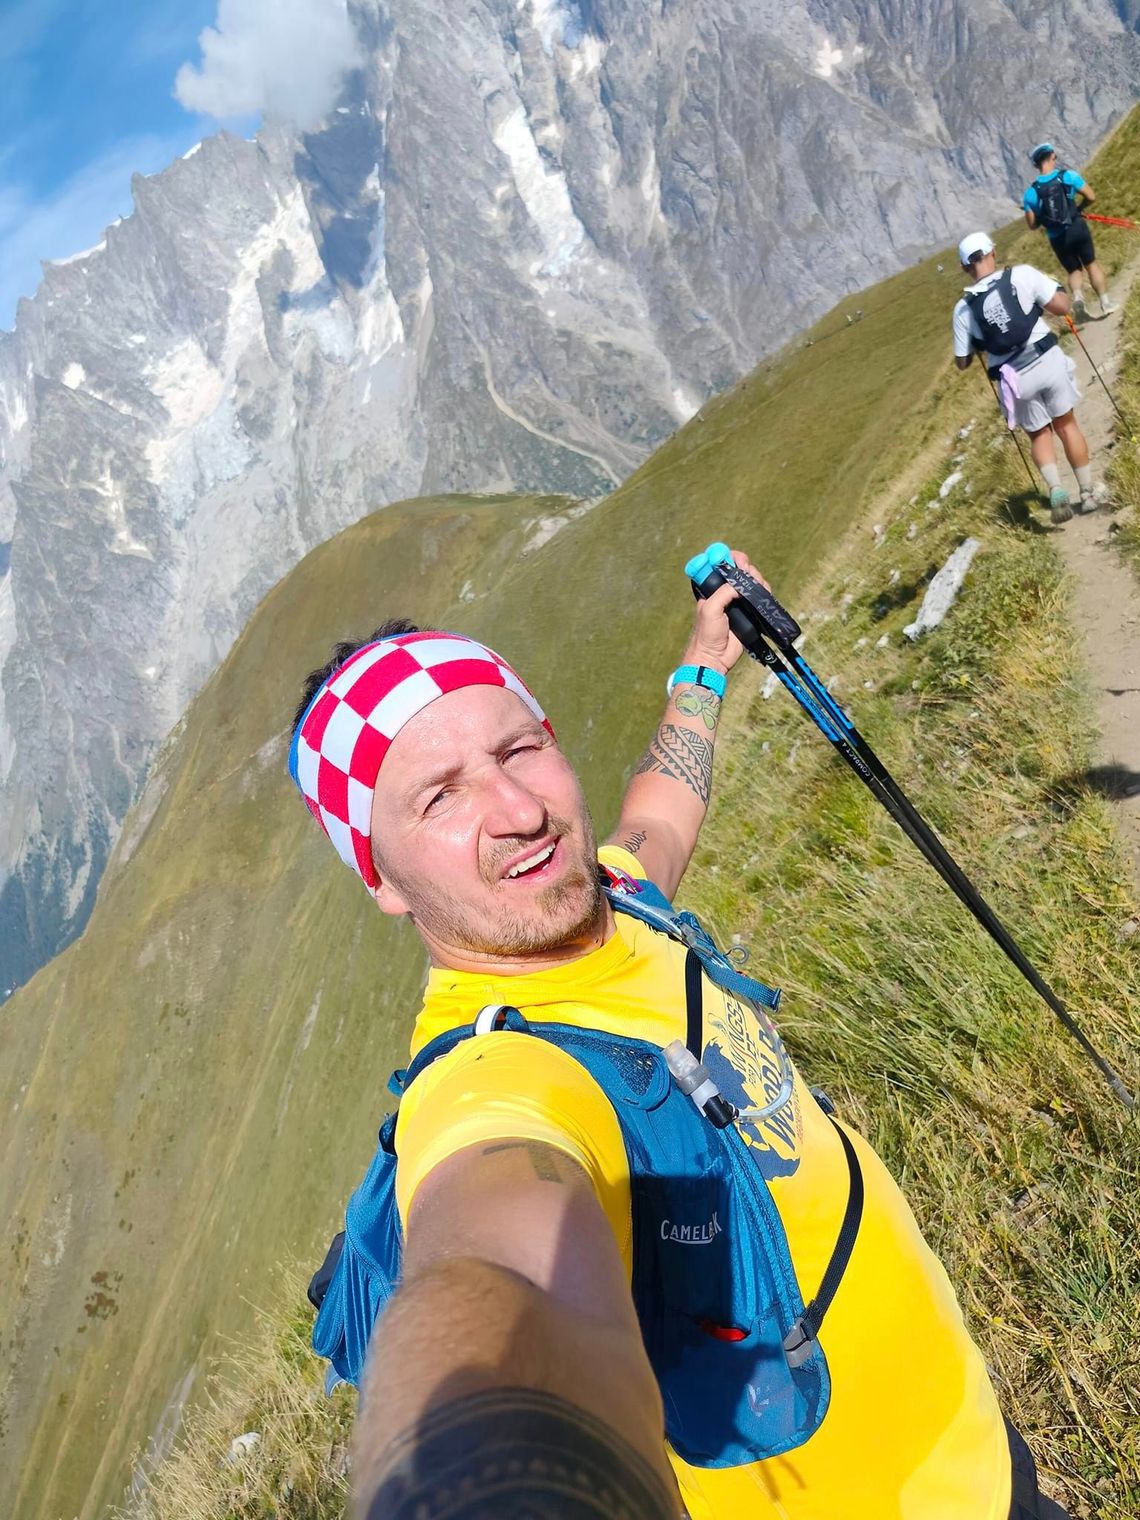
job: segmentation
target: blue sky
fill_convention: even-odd
[[[0,328],[12,327],[18,296],[32,294],[40,278],[39,260],[68,256],[97,242],[109,221],[131,210],[130,181],[132,172],[153,173],[218,126],[214,119],[189,112],[173,97],[174,80],[181,64],[200,61],[198,34],[215,20],[218,0],[0,0]],[[234,123],[248,133],[256,118]]]

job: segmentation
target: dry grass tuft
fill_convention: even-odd
[[[311,1520],[337,1520],[345,1513],[348,1493],[348,1446],[356,1404],[355,1391],[343,1386],[327,1397],[324,1390],[325,1366],[310,1349],[312,1315],[304,1297],[303,1274],[299,1269],[281,1276],[278,1310],[257,1312],[256,1331],[249,1343],[235,1349],[213,1378],[205,1399],[194,1407],[176,1449],[154,1469],[146,1486],[121,1515],[121,1520]],[[260,1439],[239,1456],[231,1451],[235,1437],[254,1432]]]

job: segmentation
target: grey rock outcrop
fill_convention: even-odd
[[[974,224],[1003,220],[1025,176],[1024,146],[1047,129],[1076,162],[1134,98],[1140,55],[1133,4],[1061,0],[1030,8],[992,0],[778,4],[773,0],[480,0],[461,8],[410,0],[359,0],[351,7],[364,58],[323,127],[304,136],[272,123],[250,142],[223,133],[135,189],[136,210],[91,251],[46,268],[41,288],[0,341],[0,998],[83,927],[111,842],[153,754],[265,592],[310,547],[383,502],[451,488],[604,492],[714,393],[833,302]]]

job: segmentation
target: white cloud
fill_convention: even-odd
[[[151,135],[127,139],[83,167],[51,194],[36,200],[17,180],[0,178],[0,327],[11,327],[18,297],[33,295],[41,279],[40,260],[61,260],[97,242],[110,222],[132,210],[131,174],[157,172],[184,150],[195,130],[188,124],[186,133],[174,139]],[[14,161],[10,159],[2,166],[10,172]]]
[[[333,105],[345,73],[359,61],[359,48],[343,0],[219,0],[216,24],[203,30],[199,37],[202,59],[200,68],[188,63],[178,71],[173,92],[185,108],[223,120],[263,112],[288,119],[301,128],[313,128]]]

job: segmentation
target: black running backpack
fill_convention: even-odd
[[[1037,219],[1048,231],[1063,229],[1072,223],[1077,213],[1074,202],[1064,181],[1062,173],[1058,172],[1047,178],[1039,178],[1033,183],[1038,198]]]
[[[1011,268],[1005,268],[997,281],[980,291],[968,291],[964,298],[981,333],[981,346],[999,363],[1012,358],[1023,350],[1041,314],[1041,306],[1036,304],[1026,313],[1014,288]]]

